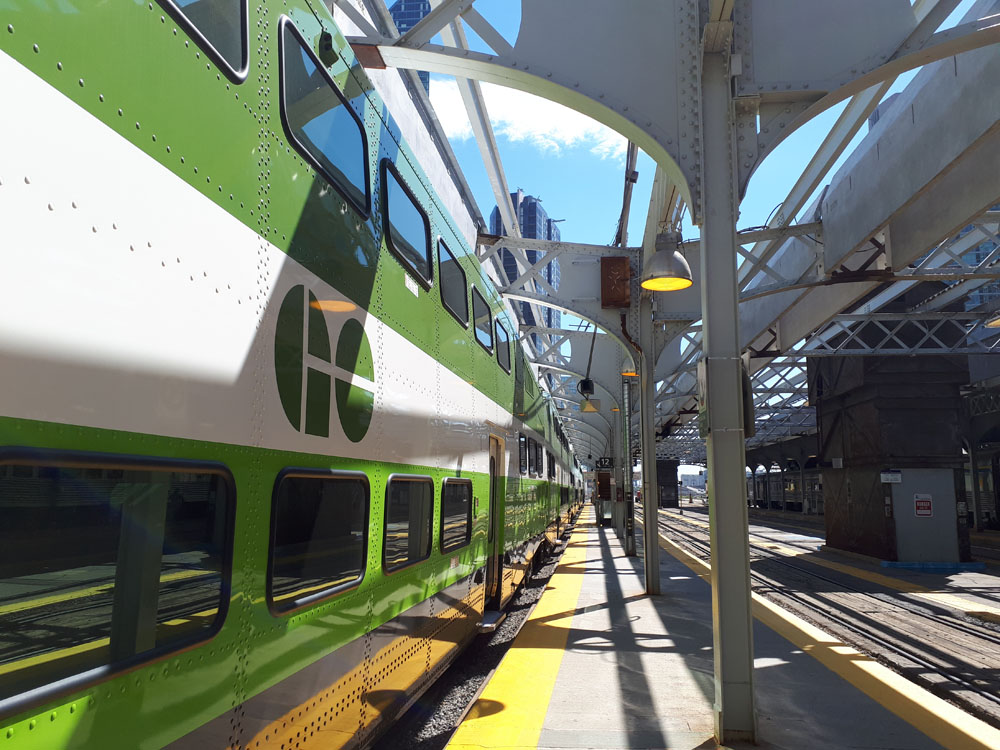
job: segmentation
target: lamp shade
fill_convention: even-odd
[[[675,231],[659,233],[656,239],[656,252],[644,264],[641,282],[641,287],[654,291],[675,291],[689,288],[693,283],[690,267],[683,255],[677,249],[679,236]]]
[[[988,318],[984,324],[985,328],[995,329],[1000,328],[1000,313],[995,313],[990,317]]]

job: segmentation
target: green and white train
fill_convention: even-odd
[[[515,324],[326,8],[311,0],[9,0],[0,3],[0,279],[0,744],[4,748],[329,748],[365,745],[424,690],[478,631],[485,613],[502,608],[578,504],[580,480],[569,446],[517,343]]]

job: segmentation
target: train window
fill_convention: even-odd
[[[281,52],[281,115],[288,137],[299,153],[362,214],[367,216],[370,208],[370,192],[367,157],[368,150],[366,134],[361,120],[316,56],[290,20],[285,16],[281,22],[280,46]]]
[[[388,483],[384,513],[383,566],[386,571],[395,570],[427,558],[430,554],[433,516],[433,484],[431,478],[422,476],[392,475]]]
[[[499,365],[505,372],[509,374],[511,370],[509,340],[509,336],[504,326],[497,320],[495,324],[497,344],[497,357]]]
[[[480,292],[474,287],[472,287],[472,309],[475,328],[475,333],[477,341],[488,351],[492,351],[493,345],[492,320],[488,305]]]
[[[522,432],[519,436],[519,469],[521,474],[526,474],[528,471],[528,455],[527,438]]]
[[[369,487],[367,478],[363,473],[302,469],[286,469],[276,480],[272,505],[271,536],[267,583],[267,598],[272,611],[283,612],[307,605],[357,584],[364,575],[369,503]]]
[[[468,296],[465,272],[443,241],[439,241],[438,250],[439,272],[442,302],[446,309],[464,326],[468,327]]]
[[[540,476],[544,474],[543,456],[543,446],[537,442],[535,443],[536,459],[537,472]]]
[[[157,0],[202,48],[233,82],[239,83],[246,79],[248,67],[248,23],[247,0]]]
[[[466,545],[471,540],[472,515],[472,484],[470,480],[453,478],[448,477],[443,481],[441,501],[441,528],[440,541],[442,553]]]
[[[534,439],[528,438],[527,442],[528,460],[528,473],[533,476],[538,473],[536,443]]]
[[[0,676],[0,696],[13,696],[62,680],[82,683],[116,669],[210,637],[221,627],[228,601],[234,491],[231,476],[222,465],[63,452],[32,451],[4,451],[0,462],[15,469],[0,475],[0,493],[4,522],[0,527]]]
[[[383,159],[381,179],[384,228],[388,247],[410,272],[414,274],[426,289],[432,281],[432,265],[429,221],[416,198],[402,179],[395,166],[387,159]]]

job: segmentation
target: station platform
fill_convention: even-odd
[[[770,522],[810,530],[815,530],[821,534],[825,534],[825,520],[822,515],[773,509],[749,507],[749,516],[751,523],[755,521],[766,523]],[[1000,567],[1000,530],[990,529],[980,531],[970,530],[969,534],[974,558],[991,566]],[[681,502],[680,509],[684,511],[707,512],[702,498],[698,498],[691,503]]]
[[[569,748],[703,750],[714,748],[713,707],[714,692],[710,590],[706,566],[661,538],[661,596],[645,596],[641,546],[637,557],[626,556],[612,529],[597,526],[589,504],[578,520],[561,561],[538,605],[448,745],[452,749]],[[754,596],[755,683],[758,717],[758,746],[762,748],[854,748],[983,750],[1000,748],[1000,732],[919,687],[815,627]]]

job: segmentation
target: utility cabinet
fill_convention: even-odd
[[[961,387],[969,382],[966,357],[939,355],[899,357],[883,356],[813,358],[808,360],[810,403],[816,410],[827,541],[828,546],[899,562],[954,562],[970,560],[969,539],[965,516],[958,513],[964,502]]]

